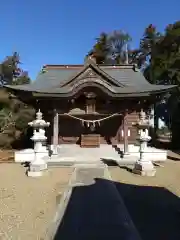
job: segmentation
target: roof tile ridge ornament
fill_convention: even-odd
[[[93,74],[91,74],[91,70],[93,70],[93,68],[101,74],[105,76],[105,77],[109,79],[113,82],[116,83],[117,80],[116,79],[112,77],[101,68],[100,65],[97,64],[95,58],[91,56],[89,56],[84,64],[84,68],[83,68],[85,72],[88,68],[90,68],[92,69],[88,71],[92,77]],[[119,86],[120,87],[127,87],[124,84],[120,83]]]
[[[88,56],[84,64],[84,66],[95,65],[97,65],[96,60],[94,57],[90,56]]]

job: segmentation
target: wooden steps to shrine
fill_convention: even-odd
[[[100,147],[100,134],[82,134],[81,136],[81,140],[80,145],[82,148],[96,148]]]

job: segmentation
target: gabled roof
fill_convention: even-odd
[[[103,68],[98,67],[97,65],[92,62],[87,63],[89,64],[85,64],[79,72],[74,74],[74,76],[71,76],[68,81],[67,79],[64,84],[61,85],[61,87],[62,87],[66,86],[72,82],[76,79],[80,77],[83,78],[88,77],[92,79],[93,78],[95,78],[100,77],[104,79],[111,84],[118,87],[124,87],[125,85],[118,81],[105,71],[104,72]]]
[[[99,87],[103,91],[112,96],[121,96],[128,95],[135,96],[139,94],[144,95],[150,94],[154,94],[167,91],[177,86],[172,85],[155,85],[151,84],[146,80],[141,72],[132,65],[118,65],[114,66],[106,65],[96,65],[93,60],[89,60],[85,65],[48,65],[44,67],[44,71],[38,75],[36,80],[30,84],[13,86],[6,86],[6,88],[16,91],[22,91],[31,92],[37,94],[55,95],[59,95],[59,97],[65,97],[72,96],[80,90],[85,87],[90,86]]]

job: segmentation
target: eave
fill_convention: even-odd
[[[140,97],[147,96],[156,95],[172,91],[178,86],[174,85],[150,85],[150,89],[147,89],[145,85],[144,89],[141,85],[138,89],[134,87],[114,87],[106,85],[106,86],[99,82],[91,81],[90,82],[82,83],[77,86],[69,88],[63,87],[64,88],[43,89],[42,89],[38,91],[29,91],[8,86],[7,88],[16,95],[22,95],[26,97],[45,97],[67,98],[75,96],[77,94],[85,88],[90,87],[98,88],[99,89],[106,94],[111,97],[119,98],[126,97]]]
[[[99,87],[104,93],[113,98],[126,98],[142,97],[153,96],[163,94],[167,92],[173,91],[176,87],[177,86],[169,86],[169,88],[161,89],[162,90],[146,91],[132,91],[132,89],[127,88],[119,89],[119,92],[113,92],[106,88]],[[52,98],[50,97],[57,98],[67,98],[74,97],[83,87],[80,89],[76,89],[76,91],[71,91],[64,93],[59,93],[51,92],[53,93],[34,92],[31,94],[35,97],[41,97]]]

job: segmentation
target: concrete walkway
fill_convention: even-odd
[[[62,240],[97,240],[107,240],[105,239],[112,240],[120,239],[125,240],[139,240],[140,238],[134,226],[123,202],[114,184],[111,180],[108,180],[107,171],[108,171],[106,167],[91,167],[87,167],[84,166],[77,168],[75,181],[73,185],[77,186],[73,188],[72,194],[65,213],[54,239],[55,240],[61,239]]]

